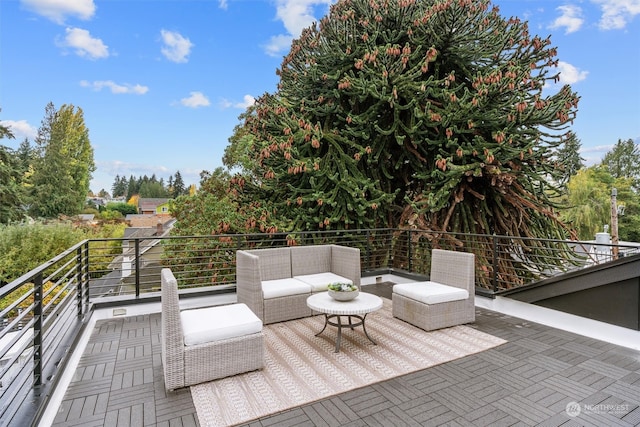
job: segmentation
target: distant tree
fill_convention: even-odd
[[[128,199],[127,204],[128,204],[135,207],[136,211],[136,214],[138,211],[139,202],[139,198],[140,198],[138,194],[134,194]]]
[[[124,176],[120,177],[119,175],[116,175],[114,182],[112,186],[112,193],[113,197],[120,197],[127,196],[127,184],[128,184],[127,180]]]
[[[20,221],[25,215],[23,208],[23,192],[22,181],[23,173],[19,158],[10,148],[0,145],[0,224],[5,224],[14,221]],[[7,138],[15,138],[10,129],[0,124],[0,139]]]
[[[27,173],[32,167],[34,161],[35,155],[35,150],[31,145],[29,140],[26,137],[21,143],[19,147],[16,151],[16,154],[20,162],[21,167],[23,172]]]
[[[45,217],[55,217],[61,214],[74,215],[82,211],[89,189],[90,180],[95,167],[88,129],[85,124],[82,109],[66,104],[56,111],[53,103],[49,103],[45,110],[45,117],[39,130],[36,140],[37,148],[37,157],[32,178],[32,203],[30,209],[34,215]]]
[[[169,195],[172,195],[173,193],[173,175],[170,175],[168,179],[167,186],[167,190]]]
[[[601,163],[606,167],[614,178],[630,178],[634,180],[634,185],[637,189],[640,182],[640,149],[631,138],[625,141],[619,139],[612,149],[612,150],[606,153]]]
[[[131,175],[128,181],[127,188],[126,199],[128,200],[135,195],[139,193],[139,184],[137,180],[135,179],[133,175]]]
[[[561,216],[563,220],[572,225],[577,233],[577,237],[582,240],[590,240],[595,238],[595,233],[603,231],[604,224],[610,224],[610,192],[615,180],[605,167],[597,166],[583,168],[570,178],[567,184],[567,194],[568,208],[561,211]]]
[[[178,197],[172,203],[171,212],[178,220],[172,229],[172,235],[205,235],[223,233],[243,232],[248,229],[247,217],[242,214],[237,203],[228,191],[230,176],[223,168],[217,168],[213,172],[201,171],[200,191],[189,197]],[[258,231],[260,224],[254,223],[253,231]]]
[[[595,238],[595,233],[604,231],[604,225],[611,225],[611,197],[612,189],[616,188],[618,206],[625,206],[624,215],[618,216],[618,235],[620,241],[640,242],[640,195],[632,188],[633,180],[629,178],[614,178],[603,164],[581,169],[576,175],[572,176],[567,185],[567,209],[561,211],[561,218],[575,227],[580,240],[591,240]]]
[[[577,172],[584,167],[584,160],[580,155],[581,144],[579,140],[572,131],[571,133],[570,131],[564,144],[558,149],[556,159],[555,159],[558,163],[561,170],[560,176],[561,174],[560,183],[564,185],[567,183],[572,176],[576,175]]]
[[[131,214],[137,214],[138,212],[137,206],[132,205],[127,203],[119,202],[111,202],[106,204],[106,210],[118,211],[124,216]]]
[[[110,198],[110,194],[104,189],[101,189],[98,193],[98,197],[105,198]]]
[[[624,210],[622,215],[618,215],[618,233],[619,241],[634,242],[640,242],[640,195],[634,187],[636,183],[632,178],[617,178],[613,184],[617,191],[617,203],[619,207],[624,205]]]
[[[186,194],[186,189],[185,184],[181,175],[179,171],[178,170],[175,174],[173,184],[173,190],[170,195],[172,198],[176,198],[180,196],[181,195]]]
[[[142,198],[167,198],[167,192],[163,185],[156,181],[149,180],[141,183],[139,191],[139,196]]]

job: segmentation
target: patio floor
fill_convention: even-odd
[[[486,351],[427,369],[355,390],[252,422],[247,426],[466,426],[470,425],[627,426],[640,425],[640,352],[477,307],[475,323],[469,326],[509,341],[508,343]],[[98,321],[54,421],[54,426],[199,426],[189,388],[174,392],[165,392],[160,352],[160,313]],[[363,290],[389,298],[389,286],[367,285]],[[566,410],[569,402],[578,402],[570,409],[578,410],[579,414]]]

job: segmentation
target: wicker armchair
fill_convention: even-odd
[[[394,285],[392,296],[392,306],[393,316],[412,324],[427,331],[468,323],[475,322],[475,305],[474,301],[475,289],[475,256],[470,253],[436,249],[432,250],[430,281]]]
[[[161,298],[162,311],[161,316],[161,339],[162,359],[166,390],[172,390],[216,379],[262,368],[264,364],[264,342],[261,322],[245,305],[211,307],[185,311],[189,316],[184,318],[180,312],[177,282],[171,270],[166,268],[161,271],[161,283],[162,287]],[[214,318],[217,338],[207,342],[191,343],[188,335],[189,327],[183,330],[183,320],[189,320],[192,325],[197,318],[202,318],[204,324]],[[227,316],[229,309],[240,316]],[[199,334],[202,342],[202,327],[195,335]]]

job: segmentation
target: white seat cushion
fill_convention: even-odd
[[[189,346],[248,335],[262,331],[262,322],[247,305],[241,303],[228,305],[180,311],[185,346]]]
[[[343,277],[338,275],[331,272],[325,272],[316,274],[302,275],[294,276],[294,278],[304,282],[308,284],[313,288],[313,292],[323,291],[327,291],[327,286],[332,283],[344,283],[353,284],[352,280]]]
[[[310,285],[294,278],[285,278],[283,279],[279,279],[264,281],[262,281],[262,290],[264,299],[268,299],[303,294],[311,294],[311,289]]]
[[[469,294],[467,290],[430,281],[422,282],[398,284],[393,286],[393,292],[406,297],[428,304],[434,304],[469,299]]]

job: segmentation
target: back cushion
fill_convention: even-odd
[[[307,246],[291,247],[291,252],[292,274],[294,276],[311,274],[327,272],[331,272],[331,246],[327,245],[318,245],[316,246]]]
[[[290,250],[289,248],[274,248],[270,249],[250,250],[248,252],[259,257],[260,277],[262,281],[279,279],[292,277]]]

